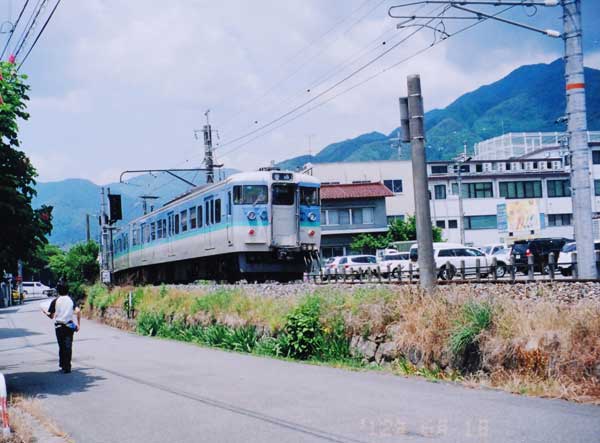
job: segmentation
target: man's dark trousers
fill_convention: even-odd
[[[73,341],[74,330],[67,326],[61,325],[56,327],[56,335],[59,347],[59,365],[65,372],[71,372],[72,345]]]

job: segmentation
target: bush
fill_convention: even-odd
[[[288,314],[284,328],[283,337],[284,353],[289,357],[301,359],[306,359],[316,354],[316,351],[321,347],[322,331],[320,320],[321,304],[321,299],[317,296],[313,295],[304,299],[302,303],[295,308],[292,312]]]
[[[137,318],[137,331],[141,334],[146,335],[153,336],[157,335],[162,326],[166,323],[163,315],[158,313],[146,312],[140,312]],[[166,329],[162,329],[164,331]]]
[[[466,351],[475,344],[480,333],[488,329],[491,325],[492,319],[492,306],[488,303],[481,303],[473,301],[469,301],[463,307],[461,318],[450,338],[450,350],[455,357],[463,357]]]

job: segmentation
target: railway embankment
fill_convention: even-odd
[[[451,285],[439,287],[434,294],[427,295],[415,286],[375,284],[318,286],[309,284],[283,285],[174,285],[155,287],[120,287],[109,291],[100,285],[87,288],[86,315],[113,326],[147,335],[180,340],[234,351],[363,369],[382,369],[402,375],[418,375],[434,380],[450,380],[476,386],[494,387],[517,393],[587,402],[600,403],[600,284],[552,282],[511,285]]]

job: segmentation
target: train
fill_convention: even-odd
[[[259,171],[236,173],[219,182],[198,187],[159,208],[128,223],[113,235],[113,279],[117,284],[166,283],[181,283],[199,280],[214,280],[232,282],[243,280],[258,282],[269,280],[284,282],[300,279],[317,261],[321,238],[320,215],[320,181],[312,176],[297,172],[267,168]]]

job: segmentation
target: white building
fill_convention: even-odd
[[[510,243],[516,239],[527,237],[558,237],[573,238],[573,222],[568,160],[560,143],[562,134],[508,134],[476,145],[476,157],[461,166],[464,243],[478,246],[491,243],[504,242]],[[350,183],[383,182],[395,195],[386,199],[387,220],[414,214],[414,200],[411,161],[374,161],[370,162],[348,162],[308,164],[305,171],[319,178],[325,183]],[[459,215],[458,174],[454,162],[435,161],[428,163],[431,214],[434,224],[443,229],[443,238],[452,242],[461,242],[461,219]],[[600,214],[600,133],[589,133],[591,151],[590,162],[593,179],[592,207],[595,214]],[[589,221],[594,224],[596,238],[600,238],[597,219]],[[494,146],[500,150],[505,158],[496,158]]]

